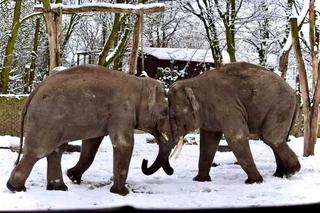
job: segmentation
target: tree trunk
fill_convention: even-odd
[[[113,57],[110,57],[110,59],[106,60],[106,66],[109,66],[110,63],[113,63],[112,69],[115,70],[119,70],[119,72],[122,68],[122,57],[125,51],[125,48],[127,44],[129,36],[131,33],[132,29],[126,28],[125,29],[123,35],[119,41],[118,40],[118,44],[116,47],[114,51]]]
[[[14,50],[17,37],[20,26],[20,22],[21,8],[22,0],[16,0],[15,3],[13,19],[12,26],[12,31],[8,39],[5,54],[3,60],[1,74],[1,88],[0,92],[4,94],[8,93],[9,87],[9,79],[11,68],[11,66],[13,59]]]
[[[318,55],[317,48],[316,40],[315,25],[315,4],[314,6],[315,1],[314,0],[310,0],[309,5],[309,32],[310,46],[312,65],[312,69],[313,77],[312,82],[313,104],[312,106],[311,104],[310,125],[311,130],[310,135],[310,139],[312,143],[310,146],[310,148],[313,155],[314,149],[314,144],[316,143],[318,130],[318,117],[320,93],[319,82],[318,58],[317,55]]]
[[[62,57],[66,46],[68,42],[70,39],[75,27],[79,22],[79,20],[81,16],[77,14],[72,14],[70,18],[70,22],[69,22],[67,30],[65,34],[64,39],[61,45],[61,50],[60,57]]]
[[[291,47],[287,50],[282,52],[282,53],[279,58],[279,70],[281,74],[281,78],[286,79],[286,77],[288,66],[288,62],[290,50],[292,49],[292,46],[289,46]]]
[[[113,26],[110,34],[106,42],[100,55],[99,54],[99,59],[98,64],[101,65],[105,65],[106,61],[106,57],[108,56],[110,50],[113,46],[117,37],[119,30],[120,32],[121,22],[121,18],[120,14],[115,14]]]
[[[314,93],[316,86],[316,85],[318,78],[318,63],[317,52],[315,31],[315,15],[314,0],[310,0],[309,13],[309,23],[310,25],[309,30],[310,46],[312,65],[312,70],[313,78],[312,83],[313,93]]]
[[[222,55],[220,47],[219,40],[215,24],[216,22],[217,21],[213,18],[215,17],[210,16],[212,8],[210,2],[211,1],[203,1],[204,5],[199,0],[196,1],[198,8],[199,9],[195,9],[193,5],[191,3],[187,3],[183,6],[186,10],[190,12],[196,16],[201,20],[204,25],[206,33],[209,43],[213,58],[214,62],[216,68],[221,66],[222,62]]]
[[[223,22],[225,27],[226,38],[227,44],[227,50],[230,60],[230,62],[236,62],[235,49],[235,27],[234,23],[236,18],[236,14],[235,5],[236,4],[235,0],[230,0],[230,4],[231,10],[230,14],[227,14],[220,18],[223,18]],[[228,11],[230,10],[229,8]]]
[[[314,147],[317,137],[317,129],[318,111],[320,91],[319,90],[319,85],[317,82],[314,98],[311,105],[309,94],[308,82],[307,80],[306,71],[299,41],[298,32],[297,18],[291,18],[290,21],[292,33],[293,46],[298,67],[300,84],[301,91],[303,102],[304,127],[304,151],[303,155],[306,156],[314,155]]]
[[[40,23],[40,18],[37,18],[36,21],[34,37],[33,43],[33,47],[31,55],[31,60],[30,67],[25,70],[24,85],[24,93],[30,93],[32,89],[33,79],[34,81],[35,72],[37,57],[37,52],[39,44]]]

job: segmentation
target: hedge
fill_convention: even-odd
[[[22,108],[28,96],[29,95],[0,95],[0,135],[4,135],[19,136],[20,134],[20,117]],[[290,134],[299,137],[303,136],[303,118],[301,114],[299,113],[294,126]],[[320,137],[320,129],[319,127],[318,137]]]
[[[0,95],[0,135],[4,135],[19,136],[20,134],[20,117],[22,108],[28,96],[26,95]]]

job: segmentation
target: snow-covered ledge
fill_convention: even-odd
[[[58,4],[51,4],[51,11],[56,12],[61,12],[64,14],[70,14],[87,12],[91,12],[95,11],[100,12],[104,12],[125,13],[140,14],[141,12],[145,14],[149,13],[162,12],[165,10],[165,4],[163,3],[138,4],[137,5],[131,4],[123,4],[115,3],[117,4],[107,3],[86,3],[79,5],[65,5],[60,3]],[[34,6],[34,11],[39,12],[44,12],[45,9],[44,9],[42,4],[38,4]]]

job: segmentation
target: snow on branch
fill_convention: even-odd
[[[56,12],[60,12],[60,11],[64,14],[84,13],[87,12],[106,12],[121,13],[125,13],[140,14],[141,12],[145,14],[150,13],[163,12],[165,9],[165,4],[161,3],[140,4],[136,5],[130,4],[126,4],[98,3],[87,3],[79,5],[65,5],[60,3],[58,4],[51,4],[51,11]],[[38,4],[34,6],[34,10],[37,12],[49,12],[45,9],[44,9],[42,4]]]
[[[305,19],[309,10],[309,4],[310,3],[306,2],[303,7],[299,15],[294,15],[290,16],[289,20],[290,19],[293,18],[297,18],[297,22],[300,29],[300,25],[301,27],[303,23],[302,23]],[[282,52],[288,51],[291,48],[292,44],[292,40],[291,31],[290,31],[286,42],[281,51]]]

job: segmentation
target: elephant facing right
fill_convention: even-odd
[[[183,138],[186,134],[196,129],[200,128],[200,154],[198,168],[198,173],[193,179],[197,181],[211,181],[209,173],[220,139],[224,135],[239,164],[248,176],[245,183],[261,183],[263,179],[256,167],[250,149],[248,141],[251,135],[256,135],[266,143],[273,151],[277,165],[274,176],[280,177],[292,175],[300,170],[300,164],[296,155],[286,142],[289,135],[290,130],[295,118],[296,106],[296,100],[294,91],[287,83],[276,74],[260,66],[244,62],[236,62],[224,65],[212,71],[208,71],[194,78],[179,81],[173,84],[169,89],[168,95],[170,122],[174,141],[177,145],[175,150],[178,154],[181,149]]]

